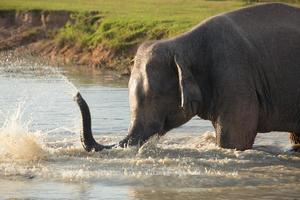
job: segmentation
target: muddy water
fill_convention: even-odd
[[[0,130],[0,198],[33,199],[158,199],[300,199],[300,154],[288,153],[289,143],[287,133],[277,133],[259,134],[253,150],[240,151],[221,149],[215,146],[214,142],[215,136],[210,123],[196,118],[184,126],[169,133],[161,139],[154,138],[140,149],[131,148],[127,149],[116,149],[99,153],[88,153],[84,151],[79,142],[79,132],[81,127],[79,110],[71,97],[79,90],[90,105],[93,121],[93,127],[97,140],[106,143],[111,143],[120,140],[126,133],[129,121],[128,97],[126,84],[127,80],[110,73],[101,73],[97,71],[77,68],[64,68],[50,67],[35,60],[21,59],[8,54],[1,57],[0,66]]]

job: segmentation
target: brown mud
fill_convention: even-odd
[[[83,65],[91,67],[116,71],[121,74],[126,75],[130,73],[129,65],[136,48],[126,50],[121,53],[102,44],[99,44],[92,48],[84,48],[71,44],[61,44],[55,40],[55,36],[60,28],[64,27],[68,21],[72,23],[71,15],[75,12],[66,11],[62,10],[58,11],[38,10],[21,11],[15,10],[0,10],[0,51],[12,50],[19,54],[24,52],[46,59],[51,63],[59,63],[63,65]],[[91,16],[96,12],[90,12]]]

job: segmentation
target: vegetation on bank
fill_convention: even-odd
[[[99,44],[104,45],[116,52],[122,54],[126,53],[143,41],[147,40],[167,38],[177,35],[188,30],[205,19],[217,14],[246,6],[250,3],[256,3],[260,1],[256,0],[248,0],[244,1],[230,0],[135,0],[50,0],[11,0],[7,1],[0,1],[0,9],[6,9],[29,10],[35,9],[50,10],[63,10],[76,11],[71,17],[70,22],[56,32],[52,34],[58,46],[72,45],[82,49],[95,49]],[[300,6],[300,0],[291,0],[287,2]]]

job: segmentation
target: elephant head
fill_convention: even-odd
[[[117,144],[108,146],[98,144],[94,139],[92,135],[90,113],[87,105],[79,93],[77,96],[77,102],[81,110],[83,121],[83,130],[81,140],[85,149],[88,151],[92,150],[99,151],[106,148],[111,148],[115,146],[123,147],[141,145],[153,135],[163,135],[168,131],[185,123],[200,111],[202,103],[202,99],[201,92],[190,70],[190,68],[179,54],[174,53],[168,45],[162,42],[154,42],[150,43],[145,43],[140,46],[135,57],[128,86],[129,90],[129,97],[131,120],[127,136]]]

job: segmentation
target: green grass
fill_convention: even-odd
[[[69,24],[64,28],[60,30],[55,39],[61,44],[75,44],[81,47],[88,48],[92,48],[100,43],[105,44],[117,50],[122,50],[133,46],[145,40],[167,38],[186,31],[205,19],[209,17],[217,14],[246,6],[246,1],[218,0],[219,1],[207,0],[6,0],[0,0],[0,9],[11,9],[24,10],[35,9],[80,11],[80,14],[74,16],[76,24]],[[86,13],[89,11],[99,11],[99,14],[92,16]],[[300,4],[300,0],[292,0],[292,3]]]

